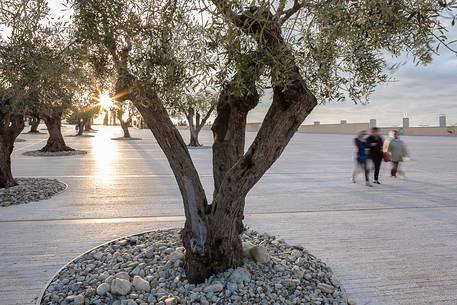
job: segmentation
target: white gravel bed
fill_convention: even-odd
[[[4,207],[12,205],[19,204],[42,200],[49,198],[63,191],[67,188],[66,184],[55,179],[39,178],[17,178],[16,181],[19,185],[4,189],[0,189],[0,206]]]
[[[45,289],[42,299],[37,302],[42,305],[78,305],[89,304],[132,305],[223,304],[291,304],[336,305],[351,304],[339,282],[332,273],[331,269],[318,259],[299,246],[291,246],[282,240],[278,240],[271,236],[250,231],[242,235],[245,258],[243,265],[236,269],[231,269],[211,277],[204,283],[196,285],[188,283],[183,267],[183,261],[186,250],[182,247],[178,229],[161,230],[128,237],[102,245],[72,261],[59,272]]]
[[[23,155],[27,156],[42,157],[57,157],[66,156],[83,155],[87,154],[87,151],[83,150],[73,150],[69,151],[53,152],[43,152],[39,150],[35,150],[33,151],[28,151],[23,153]]]

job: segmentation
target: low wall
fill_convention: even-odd
[[[403,130],[403,134],[405,135],[416,136],[457,136],[457,126],[452,126],[448,127],[411,127]]]
[[[355,134],[362,130],[367,130],[369,127],[368,123],[348,123],[344,124],[330,124],[308,125],[301,125],[298,130],[298,132],[305,133],[311,133],[334,134]]]
[[[348,123],[346,124],[331,124],[309,125],[301,125],[298,130],[299,133],[333,134],[356,134],[360,131],[369,129],[369,123]],[[382,133],[387,135],[390,130],[399,130],[402,135],[413,136],[457,136],[457,126],[451,126],[449,127],[412,127],[404,129],[399,127],[380,127]],[[246,127],[246,132],[257,132],[262,124],[260,123],[248,123]],[[179,126],[178,129],[183,130],[188,129],[188,126]],[[204,126],[203,130],[209,130],[212,126]]]

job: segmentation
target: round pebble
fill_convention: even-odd
[[[4,189],[0,189],[0,206],[4,207],[17,204],[21,204],[36,201],[47,199],[63,191],[67,188],[66,184],[55,179],[39,178],[17,178],[16,181],[19,185]]]
[[[259,252],[266,253],[262,262],[257,262],[252,258],[246,257],[242,266],[212,276],[200,284],[190,284],[187,280],[182,261],[185,255],[178,229],[170,229],[131,236],[102,245],[72,261],[57,274],[46,289],[41,300],[42,305],[60,304],[65,305],[73,305],[76,295],[80,301],[83,296],[86,304],[145,305],[160,304],[164,305],[183,304],[270,304],[274,305],[285,304],[317,304],[348,305],[348,299],[344,291],[330,269],[321,261],[301,247],[291,246],[281,240],[277,240],[272,236],[249,230],[242,234],[242,242],[248,247],[263,247]]]

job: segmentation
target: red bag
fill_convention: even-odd
[[[383,154],[383,159],[385,162],[389,162],[390,161],[390,157],[389,153],[385,152]]]

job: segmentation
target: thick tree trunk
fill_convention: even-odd
[[[0,138],[0,188],[6,188],[11,187],[16,185],[16,181],[14,179],[12,175],[11,166],[11,155],[13,151],[15,138],[8,136],[3,136],[3,134]]]
[[[252,60],[243,68],[245,69],[234,75],[233,79],[224,86],[218,100],[217,109],[217,116],[212,127],[214,141],[213,146],[213,169],[214,189],[213,196],[216,197],[223,179],[228,170],[234,166],[237,161],[241,159],[244,153],[247,116],[249,111],[256,107],[260,100],[260,96],[256,89],[256,82],[260,76],[261,66]],[[238,214],[236,215],[238,228],[240,233],[244,230],[243,219],[244,221],[244,213],[245,199],[244,197],[234,204],[240,207]],[[239,96],[234,93],[238,91],[236,87],[240,82],[247,91],[243,95]]]
[[[11,187],[17,185],[17,184],[13,177],[11,169],[11,155],[13,151],[14,147],[14,143],[18,135],[21,133],[25,126],[23,116],[19,115],[4,116],[0,121],[0,188],[6,188]]]
[[[39,133],[38,128],[38,127],[40,123],[40,118],[38,116],[34,116],[29,119],[30,129],[29,133]]]
[[[61,131],[61,115],[56,115],[51,117],[45,115],[44,120],[48,130],[49,136],[47,143],[40,151],[45,152],[54,152],[71,151],[75,150],[66,145],[63,137]],[[81,125],[80,128],[81,130]]]
[[[190,235],[186,225],[182,233],[183,243],[187,250],[185,260],[186,275],[190,283],[199,283],[204,281],[213,274],[221,273],[231,268],[235,268],[241,265],[243,261],[243,252],[239,229],[239,224],[236,216],[227,210],[224,218],[207,217],[207,226],[208,230],[207,234],[205,251],[201,254],[190,250],[192,249],[189,245],[189,239]]]

